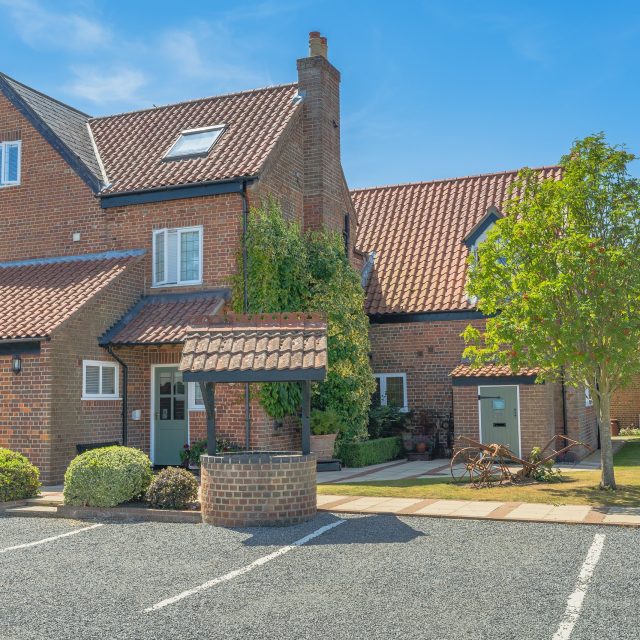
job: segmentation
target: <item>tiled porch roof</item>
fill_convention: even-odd
[[[142,298],[115,326],[102,337],[101,344],[123,345],[143,345],[174,344],[184,342],[190,323],[196,318],[217,313],[229,296],[229,291],[225,289],[214,290],[185,294],[152,295]]]
[[[510,366],[497,364],[489,364],[474,368],[470,365],[466,364],[460,364],[451,372],[450,376],[454,378],[477,377],[505,377],[536,376],[541,370],[537,368],[521,368],[514,373]]]
[[[183,349],[180,370],[184,372],[222,374],[253,374],[267,376],[271,373],[283,376],[292,375],[292,379],[309,379],[316,374],[318,379],[324,376],[327,360],[326,318],[320,314],[287,313],[283,314],[249,315],[228,315],[212,319],[190,329]]]
[[[140,259],[144,251],[124,251],[78,256],[69,256],[0,263],[0,340],[38,339],[46,338],[85,304],[105,288],[126,269],[129,264]]]

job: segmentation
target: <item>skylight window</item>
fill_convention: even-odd
[[[176,159],[190,157],[199,157],[207,155],[224,129],[224,125],[217,125],[217,126],[186,130],[182,132],[177,140],[166,154],[164,159]]]

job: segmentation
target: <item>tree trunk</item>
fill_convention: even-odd
[[[616,485],[614,473],[610,418],[610,392],[604,390],[600,395],[600,400],[598,404],[599,425],[601,452],[601,477],[600,488],[605,489],[616,489]]]

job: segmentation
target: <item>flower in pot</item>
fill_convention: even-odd
[[[310,424],[311,430],[311,452],[315,454],[318,460],[329,460],[333,459],[335,442],[339,432],[343,430],[343,423],[341,419],[335,411],[331,409],[322,410],[314,409],[311,414]]]

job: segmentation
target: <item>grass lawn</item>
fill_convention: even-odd
[[[563,482],[555,483],[543,483],[476,489],[467,485],[457,485],[448,478],[407,479],[401,480],[360,482],[323,485],[318,486],[318,494],[342,495],[471,500],[491,500],[513,502],[533,502],[560,505],[631,506],[640,507],[640,440],[628,442],[615,456],[614,460],[617,486],[617,491],[603,491],[598,488],[600,471],[580,471],[563,473]]]

